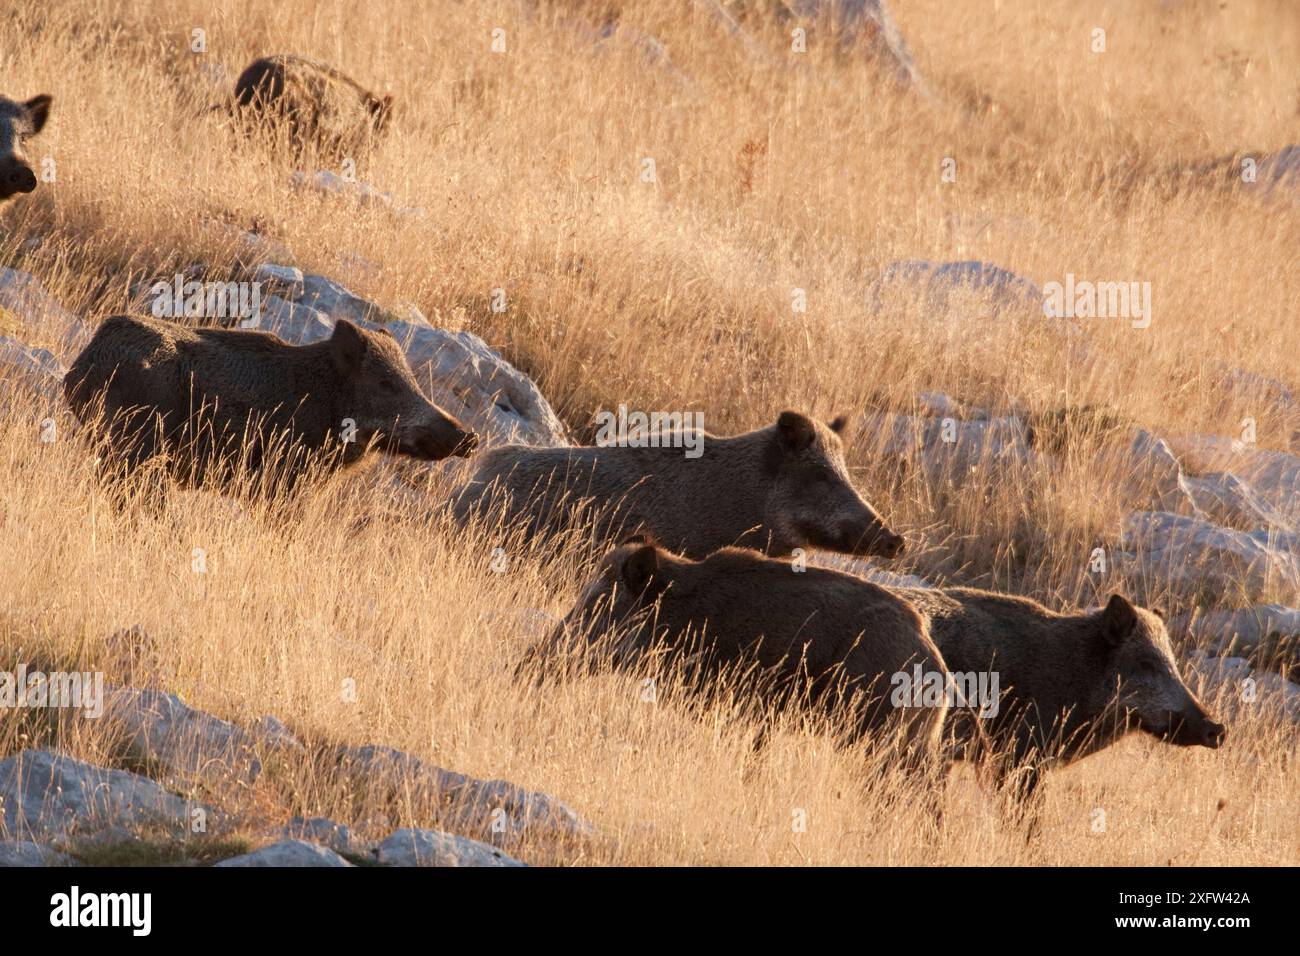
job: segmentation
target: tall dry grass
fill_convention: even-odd
[[[1296,142],[1300,17],[1288,3],[1147,5],[1068,2],[892,5],[935,101],[895,92],[871,65],[815,42],[803,58],[784,53],[786,27],[764,3],[732,5],[776,56],[756,65],[691,4],[374,3],[369,5],[47,2],[0,18],[7,95],[55,94],[54,118],[31,152],[57,160],[58,183],[4,209],[0,261],[36,273],[66,306],[95,320],[133,306],[132,283],[202,261],[215,277],[247,267],[231,229],[252,229],[288,247],[298,263],[386,303],[414,302],[438,325],[473,329],[529,373],[579,434],[598,408],[703,409],[710,430],[727,433],[764,425],[787,405],[824,414],[873,406],[909,409],[918,390],[937,389],[987,407],[1039,413],[1088,403],[1159,433],[1234,432],[1246,414],[1260,419],[1260,444],[1281,449],[1288,439],[1273,412],[1220,389],[1223,363],[1281,379],[1297,389],[1295,208],[1221,190],[1170,190],[1161,172],[1182,162]],[[67,413],[6,384],[0,448],[0,635],[8,661],[39,659],[107,667],[110,680],[150,680],[232,720],[275,713],[311,743],[386,742],[466,773],[508,779],[556,794],[598,824],[605,836],[585,845],[525,844],[525,858],[582,863],[1297,863],[1293,729],[1257,716],[1235,720],[1224,751],[1180,751],[1137,738],[1049,777],[1041,831],[1029,842],[963,770],[948,788],[946,832],[930,838],[900,779],[870,780],[864,758],[793,722],[755,759],[747,727],[722,706],[697,714],[642,702],[635,678],[613,675],[533,692],[507,678],[536,627],[522,608],[561,613],[585,574],[580,548],[547,565],[514,548],[507,574],[488,569],[499,535],[456,536],[417,503],[400,509],[376,498],[377,474],[348,474],[286,510],[173,491],[159,507],[116,513],[98,487]],[[1192,600],[1162,579],[1088,575],[1090,549],[1114,540],[1133,499],[1088,453],[1099,437],[1082,434],[1057,467],[1010,477],[989,471],[938,484],[879,454],[878,436],[857,435],[850,459],[863,490],[913,543],[905,570],[1030,594],[1055,606],[1085,604],[1113,588],[1177,608]],[[359,172],[426,218],[362,209],[289,189],[288,168],[239,145],[209,106],[220,93],[204,76],[277,50],[324,57],[401,104],[395,132]],[[1094,360],[1083,364],[1022,316],[936,319],[920,300],[869,305],[868,288],[886,262],[902,257],[984,258],[1041,280],[1075,275],[1153,283],[1154,323],[1141,333],[1118,321],[1089,326]],[[429,821],[430,808],[350,794],[310,759],[281,764],[255,788],[221,794],[250,833],[302,812],[386,825]],[[0,716],[0,754],[51,740],[89,758],[117,759],[111,728]],[[615,43],[596,56],[578,23],[608,12],[661,38],[688,85]],[[137,674],[108,652],[109,635],[136,624],[159,646],[158,662]],[[38,444],[34,422],[55,414],[62,441]],[[495,26],[507,29],[507,54],[488,51]],[[1088,50],[1093,26],[1107,30],[1105,54]],[[792,289],[807,290],[808,313],[791,312]],[[207,53],[189,52],[193,29],[206,30]],[[943,158],[957,160],[957,182],[940,181]],[[507,312],[490,310],[495,288],[507,290]],[[203,548],[208,572],[192,572],[192,549]],[[645,158],[655,159],[656,183],[640,181]],[[355,705],[338,692],[349,677],[359,689]],[[794,811],[807,811],[807,832],[792,832]]]

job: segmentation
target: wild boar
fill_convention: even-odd
[[[964,588],[940,589],[892,589],[928,619],[933,640],[959,683],[965,674],[996,673],[1000,696],[995,715],[981,721],[993,747],[1002,754],[997,776],[1019,798],[1031,797],[1040,781],[1041,769],[1052,763],[1068,763],[1103,749],[1133,730],[1142,730],[1174,745],[1219,748],[1226,736],[1226,727],[1212,720],[1181,677],[1162,618],[1116,594],[1100,612],[1057,613],[1028,598]],[[949,722],[956,728],[978,717],[962,713]]]
[[[518,673],[544,677],[577,651],[583,669],[608,659],[616,669],[633,670],[646,664],[646,654],[661,653],[665,664],[687,664],[686,691],[706,695],[723,683],[762,702],[770,714],[794,706],[850,715],[852,739],[899,730],[905,743],[904,763],[909,770],[927,769],[938,779],[942,727],[949,703],[946,694],[930,700],[895,693],[900,675],[910,676],[917,668],[946,682],[946,666],[923,620],[908,604],[890,592],[853,575],[811,567],[798,573],[788,562],[767,558],[750,549],[725,548],[697,562],[637,536],[609,552],[562,622],[525,656]]]
[[[470,455],[477,438],[422,395],[401,350],[389,334],[367,331],[340,319],[330,339],[312,345],[290,346],[267,332],[189,327],[155,319],[115,316],[104,321],[64,378],[65,399],[83,422],[97,417],[106,430],[108,454],[128,472],[164,453],[169,472],[184,484],[229,483],[237,469],[255,477],[272,465],[283,490],[290,490],[304,471],[306,453],[319,451],[332,468],[356,462],[370,446],[426,460]]]
[[[898,556],[904,548],[903,538],[886,527],[879,514],[856,492],[848,472],[840,435],[846,423],[842,417],[827,426],[795,411],[783,411],[774,425],[734,437],[703,436],[699,457],[687,457],[673,434],[662,436],[657,447],[601,447],[541,448],[516,445],[497,447],[480,456],[470,480],[452,499],[452,515],[462,524],[499,515],[507,526],[523,527],[530,537],[548,535],[585,513],[591,515],[597,539],[612,541],[640,531],[687,557],[700,558],[723,547],[746,546],[777,556],[788,555],[797,548],[818,548],[860,555]]]
[[[242,72],[235,85],[232,107],[247,129],[283,130],[290,145],[299,156],[314,148],[323,158],[338,161],[362,156],[388,128],[393,108],[393,96],[374,94],[332,66],[304,57],[288,53],[256,59]]]
[[[43,93],[24,102],[16,102],[0,95],[0,203],[20,193],[31,193],[37,188],[37,178],[26,156],[23,148],[26,141],[40,133],[47,123],[52,103],[52,97]]]

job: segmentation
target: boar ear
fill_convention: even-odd
[[[1128,638],[1137,624],[1137,614],[1132,604],[1120,594],[1113,594],[1102,613],[1102,635],[1108,644],[1115,647]]]
[[[834,433],[842,435],[848,423],[848,419],[846,415],[839,415],[829,422],[828,426]]]
[[[787,410],[780,414],[777,424],[777,435],[783,447],[790,451],[799,451],[809,446],[813,441],[815,432],[813,423],[805,416],[797,412]]]
[[[365,335],[358,327],[345,319],[341,319],[336,322],[333,335],[330,340],[330,356],[335,366],[341,373],[348,374],[356,372],[360,367],[364,358],[367,345]]]
[[[622,570],[623,581],[634,595],[641,595],[649,589],[659,569],[658,549],[652,544],[647,544],[640,547],[625,559]]]
[[[32,134],[34,135],[42,130],[47,121],[52,103],[52,95],[42,94],[32,98],[23,104],[29,115],[32,123]]]

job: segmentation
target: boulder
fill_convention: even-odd
[[[47,837],[60,840],[74,834],[85,835],[105,828],[155,824],[182,832],[188,826],[190,807],[183,799],[164,790],[152,780],[133,773],[98,767],[57,752],[24,750],[0,762],[0,809],[4,832],[13,837]]]
[[[1197,644],[1220,656],[1248,657],[1255,667],[1274,667],[1289,679],[1300,675],[1300,610],[1277,604],[1268,604],[1239,609],[1198,610],[1174,619],[1172,625],[1187,632]]]
[[[919,465],[931,481],[954,480],[980,466],[1002,469],[1035,467],[1041,460],[1039,454],[1029,447],[1025,424],[1020,418],[1013,416],[967,420],[948,417],[925,417],[868,411],[863,416],[858,429],[858,441],[874,442],[882,454],[896,456]]]
[[[881,586],[891,588],[931,588],[935,587],[928,580],[916,575],[891,571],[878,567],[871,560],[844,554],[819,551],[812,551],[808,560],[809,565],[849,573]]]
[[[807,21],[830,22],[840,48],[847,51],[858,51],[871,59],[903,85],[911,87],[928,96],[928,92],[916,68],[911,52],[888,10],[885,0],[787,0],[786,6],[794,17]]]
[[[75,861],[70,857],[45,846],[28,841],[0,840],[0,868],[11,867],[47,867],[75,865]]]
[[[220,861],[214,866],[221,867],[349,867],[354,865],[329,848],[299,839],[285,839],[252,852]]]
[[[20,335],[26,341],[41,341],[50,344],[63,361],[71,361],[90,339],[91,331],[79,317],[67,310],[46,291],[42,283],[31,274],[10,268],[0,268],[0,316],[7,315],[13,322],[0,322],[0,329],[12,335]],[[19,327],[8,328],[11,323]]]
[[[1198,476],[1180,474],[1179,487],[1196,515],[1217,523],[1242,525],[1249,528],[1272,528],[1287,532],[1295,531],[1295,525],[1290,518],[1274,508],[1246,482],[1230,472]]]
[[[252,731],[188,706],[177,696],[152,689],[116,688],[107,693],[105,715],[120,724],[124,730],[127,744],[136,756],[156,761],[173,773],[202,776],[209,779],[227,778],[249,783],[257,779],[263,769],[261,753],[277,749],[301,749],[302,745],[275,718],[266,718]]]
[[[915,399],[919,411],[926,417],[948,417],[974,421],[988,420],[991,416],[987,410],[971,406],[942,392],[922,391],[916,394]]]
[[[1128,515],[1123,534],[1123,551],[1116,555],[1117,562],[1133,566],[1147,577],[1163,577],[1194,591],[1256,596],[1267,592],[1270,586],[1300,587],[1300,568],[1294,536],[1282,536],[1266,531],[1245,532],[1222,527],[1202,519],[1164,512],[1141,511]]]
[[[777,8],[786,16],[788,26],[795,25],[795,18],[810,27],[817,23],[830,24],[837,48],[846,53],[857,52],[878,64],[884,72],[903,86],[913,89],[927,99],[933,99],[916,68],[910,51],[888,11],[885,0],[787,0]],[[776,54],[757,42],[719,0],[696,0],[697,5],[730,37],[743,45],[748,56],[755,61],[769,65],[777,63]]]
[[[1250,529],[1265,527],[1285,531],[1295,530],[1292,521],[1255,491],[1249,483],[1231,472],[1212,472],[1200,475],[1190,475],[1168,442],[1142,429],[1137,429],[1130,445],[1122,449],[1106,449],[1098,454],[1098,466],[1108,469],[1124,482],[1130,493],[1156,510],[1187,513],[1216,524],[1235,525]]]
[[[380,865],[400,867],[520,867],[525,865],[492,846],[464,837],[433,830],[404,828],[395,832],[372,851],[375,859]]]
[[[45,349],[32,347],[14,338],[0,335],[0,371],[0,378],[11,381],[15,379],[24,382],[41,395],[52,400],[62,396],[62,381],[67,370],[54,354]]]
[[[1249,661],[1240,657],[1219,657],[1196,649],[1190,655],[1189,682],[1198,695],[1214,708],[1222,708],[1233,717],[1258,716],[1266,720],[1283,719],[1300,726],[1300,686],[1275,673],[1261,672],[1254,669]]]
[[[1184,462],[1201,472],[1230,472],[1249,484],[1254,497],[1265,504],[1291,527],[1300,527],[1300,456],[1281,451],[1264,449],[1221,436],[1191,434],[1171,437],[1169,441]]]
[[[515,443],[548,446],[569,445],[568,432],[536,385],[471,332],[452,332],[432,327],[419,311],[411,307],[405,316],[386,310],[322,276],[306,275],[302,281],[302,291],[295,300],[272,294],[264,301],[259,326],[293,344],[309,344],[329,338],[336,320],[344,318],[371,329],[386,328],[403,348],[422,388],[431,400],[473,429],[486,444]]]
[[[588,837],[594,834],[594,828],[563,803],[546,794],[527,790],[503,780],[481,780],[433,766],[410,754],[384,746],[341,747],[337,754],[340,771],[363,786],[381,786],[416,798],[435,801],[441,808],[440,823],[475,832],[487,832],[511,839],[539,830],[563,837]]]
[[[340,853],[354,851],[351,829],[346,825],[337,823],[332,820],[320,817],[308,818],[296,817],[283,827],[282,836],[287,840],[303,840],[328,847]]]
[[[259,282],[266,293],[281,295],[289,299],[295,299],[304,293],[304,276],[301,270],[295,267],[263,263],[254,270],[254,281]]]

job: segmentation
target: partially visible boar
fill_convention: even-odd
[[[723,547],[748,546],[774,556],[788,555],[796,548],[818,548],[860,555],[898,556],[905,544],[852,486],[839,434],[846,424],[841,418],[827,426],[794,411],[784,411],[774,425],[734,437],[703,436],[700,457],[686,457],[681,448],[693,444],[662,436],[659,447],[607,447],[539,448],[515,445],[494,448],[480,456],[470,482],[453,498],[452,513],[460,523],[501,510],[508,524],[524,526],[530,536],[546,535],[562,527],[583,510],[593,513],[597,537],[611,541],[629,533],[646,532],[666,547],[697,559]]]
[[[1220,747],[1227,733],[1224,726],[1213,721],[1182,679],[1162,618],[1116,594],[1101,611],[1059,614],[1027,598],[962,588],[940,590],[892,589],[928,619],[932,636],[953,675],[997,673],[1001,696],[996,715],[981,722],[993,746],[1003,754],[998,776],[1021,799],[1033,794],[1046,764],[1071,762],[1105,748],[1135,728],[1179,746]],[[955,727],[976,716],[964,714],[950,722]]]
[[[470,455],[477,438],[423,396],[400,348],[389,334],[367,331],[340,319],[330,339],[313,345],[291,346],[266,332],[187,327],[154,319],[114,316],[103,323],[65,376],[64,391],[71,408],[84,421],[99,414],[110,439],[107,450],[128,472],[154,457],[164,454],[169,471],[182,483],[229,482],[238,468],[257,476],[274,460],[279,470],[274,480],[289,491],[303,473],[305,452],[323,450],[331,467],[356,462],[372,442],[386,450],[427,460]]]
[[[47,122],[53,97],[43,94],[23,102],[16,102],[0,95],[0,202],[20,193],[31,193],[37,188],[37,178],[23,150],[26,141],[41,132]]]
[[[587,667],[597,665],[606,652],[614,667],[626,671],[646,664],[647,653],[661,651],[665,664],[686,664],[688,691],[705,695],[716,690],[724,674],[729,687],[758,697],[772,711],[795,706],[852,714],[854,739],[902,730],[908,768],[932,770],[937,784],[946,698],[924,701],[896,695],[900,680],[910,680],[916,667],[943,680],[947,670],[921,616],[891,592],[852,575],[813,567],[797,573],[788,562],[766,558],[749,549],[725,548],[697,562],[635,538],[609,552],[560,625],[527,655],[519,671],[545,677],[576,649]]]
[[[233,107],[248,128],[283,129],[292,148],[299,154],[313,148],[324,158],[339,161],[346,158],[356,159],[368,151],[388,127],[394,102],[391,95],[375,95],[330,65],[296,55],[282,54],[256,59],[240,75],[235,85]]]

